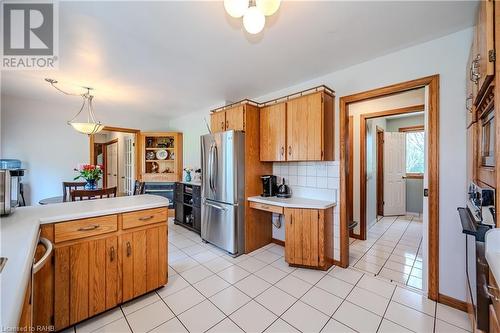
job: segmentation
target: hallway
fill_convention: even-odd
[[[422,290],[422,222],[421,217],[415,216],[398,216],[396,217],[381,217],[368,231],[367,240],[363,241],[351,238],[350,249],[350,264],[360,270],[386,278],[400,284]]]

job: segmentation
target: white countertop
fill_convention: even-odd
[[[490,269],[497,283],[500,283],[500,228],[496,228],[488,231],[485,236],[485,255]]]
[[[181,181],[182,184],[197,186],[201,186],[201,181],[191,181],[189,182],[185,181]]]
[[[169,200],[160,196],[146,194],[142,195],[84,201],[70,202],[41,206],[18,207],[11,215],[0,218],[0,256],[9,258],[0,276],[0,331],[6,331],[12,327],[16,327],[19,321],[26,289],[31,273],[32,262],[38,239],[40,224],[53,223],[64,221],[126,212],[168,206]]]
[[[277,206],[288,208],[293,208],[316,209],[325,209],[336,206],[336,202],[332,201],[327,201],[305,198],[298,197],[284,198],[273,197],[251,196],[253,197],[248,197],[248,201]]]

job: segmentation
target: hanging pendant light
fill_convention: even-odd
[[[255,6],[248,8],[248,9],[243,17],[243,24],[247,32],[251,34],[257,34],[262,31],[265,25],[265,15]]]
[[[279,10],[281,0],[256,0],[256,7],[266,16],[270,16],[277,12],[278,8]]]
[[[246,31],[251,34],[259,34],[264,28],[266,19],[265,16],[270,16],[277,12],[280,6],[281,0],[224,0],[224,6],[228,14],[233,17],[238,18],[243,16],[243,25]]]
[[[94,96],[89,93],[93,89],[89,87],[82,87],[88,91],[82,94],[69,93],[57,87],[56,84],[59,82],[53,79],[46,78],[45,80],[53,86],[57,90],[61,92],[66,95],[79,96],[83,98],[83,102],[81,108],[71,120],[67,122],[69,126],[70,125],[77,131],[83,134],[91,135],[99,132],[104,129],[105,125],[98,121],[96,119],[93,109],[93,100]],[[78,120],[79,116],[82,112],[87,114],[86,120],[83,115]]]
[[[94,96],[90,95],[90,89],[92,88],[87,88],[87,93],[81,95],[83,98],[83,102],[82,106],[78,112],[68,123],[70,125],[77,131],[84,134],[90,135],[95,134],[101,131],[104,127],[101,122],[97,121],[94,114],[92,101]],[[87,117],[86,122],[81,122],[77,121],[78,116],[86,109]]]

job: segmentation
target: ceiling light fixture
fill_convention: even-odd
[[[246,31],[251,34],[257,34],[261,32],[265,25],[265,16],[270,16],[276,13],[280,6],[281,0],[224,0],[224,7],[229,15],[235,18],[243,17],[243,25]]]
[[[59,82],[53,79],[46,78],[45,80],[49,83],[56,89],[66,95],[79,96],[83,98],[83,103],[80,109],[72,119],[67,123],[70,125],[77,131],[84,134],[90,135],[95,134],[101,131],[105,126],[100,122],[96,120],[95,115],[93,109],[93,100],[94,96],[90,94],[90,91],[94,89],[90,87],[81,87],[87,90],[86,92],[81,94],[75,94],[64,91],[55,85]],[[84,121],[78,121],[78,117],[85,109],[87,114],[86,120],[82,119]]]

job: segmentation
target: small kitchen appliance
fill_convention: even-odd
[[[277,197],[282,198],[290,198],[291,196],[291,192],[289,186],[288,187],[285,183],[285,178],[282,178],[282,183],[279,185],[277,193]]]
[[[21,169],[21,160],[5,159],[0,159],[0,215],[8,215],[14,211],[15,207],[19,206],[21,195],[21,178],[24,174],[24,169]]]
[[[269,197],[276,196],[278,188],[277,185],[277,177],[273,175],[263,175],[261,177],[263,188],[263,193],[260,195],[263,197]]]

